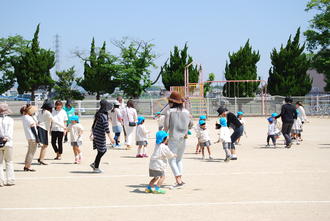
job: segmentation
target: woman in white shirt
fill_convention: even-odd
[[[137,112],[135,108],[132,100],[129,100],[127,103],[127,107],[122,110],[122,114],[124,127],[126,134],[125,143],[128,149],[130,149],[133,143],[134,130],[136,125],[137,119]]]
[[[6,169],[6,177],[7,181],[6,185],[11,186],[15,184],[15,179],[13,161],[13,127],[14,123],[13,119],[7,116],[7,115],[11,113],[11,112],[8,107],[8,104],[4,103],[0,103],[0,136],[1,140],[0,145],[0,187],[3,187],[5,184],[5,177],[3,167],[3,161],[5,161]]]
[[[110,119],[112,125],[112,129],[115,135],[114,138],[116,147],[119,147],[120,145],[120,137],[122,130],[122,115],[120,109],[120,104],[117,100],[114,102],[114,106],[109,115],[109,119]]]
[[[61,127],[55,124],[52,124],[51,129],[51,140],[52,146],[56,155],[55,160],[60,160],[63,152],[63,145],[64,129],[63,129],[66,124],[67,126],[68,117],[66,111],[62,109],[63,107],[63,103],[59,100],[55,102],[55,108],[52,112],[53,117],[54,121],[63,126],[63,127]]]
[[[45,156],[47,147],[48,147],[48,131],[50,131],[50,128],[52,123],[64,129],[66,127],[62,125],[55,121],[51,113],[52,111],[53,105],[50,101],[45,101],[41,108],[42,110],[40,114],[38,116],[38,127],[37,125],[39,140],[42,145],[39,158],[38,160],[39,164],[44,165],[48,165],[44,161]]]
[[[35,116],[35,114],[37,111],[37,107],[27,104],[21,108],[20,112],[23,116],[22,120],[23,122],[23,126],[26,138],[28,142],[28,149],[26,154],[25,161],[24,171],[31,172],[35,172],[35,170],[30,168],[35,153],[39,142],[37,131],[37,120]]]

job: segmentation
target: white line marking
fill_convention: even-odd
[[[309,171],[280,171],[268,172],[264,171],[254,172],[241,172],[219,173],[194,173],[190,174],[188,173],[184,175],[187,176],[210,176],[229,175],[277,175],[301,173],[301,174],[305,173],[309,174],[324,173],[329,173],[329,171],[322,170],[316,171],[311,171],[313,170]],[[90,174],[92,175],[88,175],[66,176],[60,176],[38,177],[18,177],[15,179],[20,180],[36,180],[55,179],[69,179],[90,178],[113,178],[134,177],[146,177],[149,175],[145,174],[137,174],[115,175],[108,175]]]
[[[329,204],[330,206],[330,201],[328,200],[309,201],[305,200],[299,201],[294,201],[288,200],[290,201],[240,201],[218,202],[201,202],[183,203],[161,204],[157,204],[123,205],[114,205],[92,206],[80,206],[58,207],[30,207],[4,208],[0,208],[0,211],[5,211],[28,210],[60,210],[83,209],[89,209],[122,208],[137,208],[160,207],[185,207],[208,206],[215,206],[238,205],[260,205],[283,204],[297,204],[295,205],[304,204]]]

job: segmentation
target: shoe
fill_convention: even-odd
[[[154,190],[153,193],[156,194],[165,194],[166,192],[166,191],[162,189],[157,189],[159,190]]]
[[[143,158],[143,155],[142,154],[138,154],[137,153],[136,158]]]
[[[227,156],[224,161],[227,162],[229,162],[231,160],[231,156]]]
[[[41,165],[49,165],[43,161],[42,162],[39,158],[38,160],[38,163]]]
[[[268,144],[264,147],[269,148],[271,146]]]
[[[151,189],[146,188],[145,191],[147,193],[153,193],[153,190]]]
[[[24,171],[29,172],[35,172],[37,170],[33,169],[32,169],[24,167]]]
[[[94,171],[96,169],[93,162],[92,164],[91,162],[90,166]]]
[[[101,169],[97,168],[95,168],[93,172],[96,173],[102,173],[103,171]]]
[[[0,187],[4,187],[4,184],[2,183],[0,183]]]
[[[14,186],[16,184],[12,183],[7,183],[6,186]]]
[[[144,159],[145,158],[148,158],[148,155],[147,154],[143,154]]]
[[[214,160],[213,159],[210,155],[209,158],[210,160]]]
[[[205,156],[202,156],[202,160],[205,160]]]
[[[298,141],[297,140],[296,145],[300,145],[300,142]]]
[[[231,157],[230,161],[231,160],[237,160],[237,157]]]
[[[61,160],[61,157],[55,157],[54,160]]]
[[[291,143],[285,146],[285,148],[291,148],[292,144],[292,141]]]
[[[181,184],[177,183],[172,187],[176,188],[181,187],[186,184],[183,182],[179,183]]]

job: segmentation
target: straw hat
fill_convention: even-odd
[[[32,106],[27,107],[26,112],[28,115],[34,115],[38,110],[39,109],[35,106],[31,105]]]
[[[168,98],[168,100],[174,103],[180,104],[184,103],[184,99],[182,97],[178,92],[175,91],[174,90]]]
[[[9,109],[8,104],[4,103],[0,103],[0,114],[5,115],[11,114],[13,112]]]

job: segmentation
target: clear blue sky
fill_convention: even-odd
[[[154,1],[148,0],[124,0],[120,1],[102,0],[89,1],[85,0],[58,0],[54,1],[40,0],[23,1],[13,0],[1,0],[0,27],[0,37],[6,37],[10,35],[20,34],[27,39],[32,39],[37,23],[42,24],[39,36],[41,47],[55,49],[55,35],[60,34],[60,51],[61,69],[67,68],[73,65],[77,68],[77,74],[81,76],[83,72],[82,62],[74,56],[72,52],[77,49],[88,52],[92,37],[95,37],[97,45],[101,46],[103,41],[107,42],[109,51],[116,52],[114,46],[110,44],[111,40],[120,39],[125,36],[142,40],[152,40],[155,45],[155,51],[159,56],[156,61],[158,68],[153,70],[152,79],[156,77],[159,72],[160,68],[169,56],[170,51],[177,44],[181,49],[186,41],[188,42],[190,55],[192,55],[195,61],[203,65],[205,79],[210,72],[216,73],[216,80],[222,80],[226,61],[228,57],[228,52],[237,51],[249,38],[254,50],[259,50],[261,58],[258,64],[258,73],[263,79],[267,79],[270,62],[270,52],[274,47],[279,48],[281,44],[286,42],[290,34],[294,35],[299,26],[303,32],[308,26],[308,21],[313,17],[313,13],[304,11],[307,0],[238,0],[234,1],[214,0],[195,1],[181,0]]]

